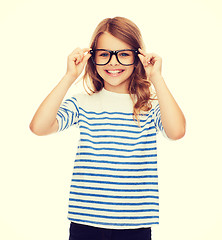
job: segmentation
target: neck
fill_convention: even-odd
[[[127,82],[121,84],[117,86],[112,85],[104,81],[104,89],[108,90],[107,91],[123,94],[129,94],[129,89],[128,91],[129,85],[129,83]]]

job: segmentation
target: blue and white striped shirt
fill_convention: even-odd
[[[133,104],[129,94],[121,94],[108,91],[103,88],[100,92],[90,95],[86,94],[78,94],[64,101],[59,110],[57,116],[60,131],[64,130],[73,125],[77,126],[80,131],[80,136],[78,148],[75,159],[70,191],[68,219],[74,222],[103,228],[122,229],[149,227],[159,223],[159,197],[158,184],[156,135],[160,130],[165,135],[161,121],[159,105],[157,104],[144,116],[140,116],[140,121],[141,129],[133,119]]]

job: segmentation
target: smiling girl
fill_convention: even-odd
[[[159,131],[167,138],[176,140],[182,138],[185,133],[185,117],[166,85],[161,73],[162,59],[154,53],[146,53],[144,47],[139,29],[135,24],[126,18],[117,17],[104,19],[96,28],[92,38],[90,48],[76,49],[69,55],[67,63],[67,71],[63,78],[42,103],[34,116],[30,126],[31,131],[38,135],[45,135],[66,129],[74,125],[79,128],[80,134],[79,145],[75,159],[70,191],[68,218],[71,222],[70,229],[70,240],[90,239],[95,240],[106,239],[115,240],[119,239],[130,240],[151,240],[151,227],[159,223],[159,201],[157,163],[157,151],[156,136]],[[82,72],[85,66],[84,85],[88,87],[89,93],[80,93],[64,101],[66,93]],[[151,92],[151,83],[155,89],[157,100],[153,100]]]

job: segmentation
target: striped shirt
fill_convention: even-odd
[[[57,119],[59,124],[59,132],[74,125],[79,128],[80,134],[79,144],[75,158],[70,190],[68,218],[72,222],[104,228],[121,229],[148,227],[159,224],[159,197],[158,184],[156,135],[160,130],[165,135],[161,121],[160,111],[158,103],[145,115],[141,115],[140,120],[141,129],[133,119],[133,104],[129,94],[121,94],[108,91],[103,88],[100,92],[90,95],[82,93],[76,95],[64,101],[60,107],[57,115]]]

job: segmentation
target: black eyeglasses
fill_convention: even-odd
[[[138,50],[128,49],[126,49],[114,51],[103,49],[94,49],[96,50],[91,50],[90,52],[92,55],[92,61],[97,65],[101,65],[99,66],[105,65],[109,63],[113,55],[115,55],[117,60],[121,65],[128,66],[135,64],[138,53]]]

